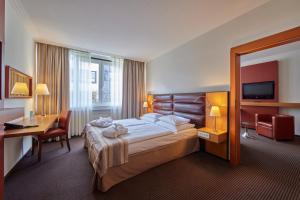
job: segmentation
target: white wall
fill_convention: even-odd
[[[190,92],[207,90],[207,88],[214,90],[229,89],[230,77],[229,71],[230,61],[230,48],[243,43],[295,27],[300,25],[300,0],[273,0],[266,4],[253,10],[246,14],[205,34],[200,36],[181,46],[149,62],[147,68],[147,91],[154,93],[181,92]],[[210,20],[208,19],[198,19],[201,20]]]
[[[252,54],[246,56],[242,56],[241,61],[242,59],[241,66],[245,66],[260,63],[272,61],[277,60],[279,61],[279,102],[295,102],[300,103],[300,94],[299,90],[300,80],[299,75],[300,77],[300,43],[297,48],[299,49],[294,49],[290,51],[288,50],[287,45]],[[295,117],[295,134],[300,136],[300,109],[284,108],[280,108],[280,114],[286,114],[291,115]],[[277,51],[280,50],[281,52]]]
[[[23,19],[19,16],[10,3],[10,1],[6,1],[5,10],[5,31],[4,64],[15,68],[22,72],[27,74],[33,77],[34,69],[34,42],[32,36],[26,28],[24,24]],[[22,157],[31,147],[31,137],[25,137],[23,138],[17,138],[5,139],[4,146],[4,170],[5,176],[12,168]],[[33,98],[29,99],[22,100],[4,99],[4,108],[19,107],[25,107],[25,115],[29,116],[29,110],[32,110],[33,104]]]

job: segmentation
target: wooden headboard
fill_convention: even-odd
[[[175,94],[154,94],[153,97],[153,112],[158,113],[165,115],[174,115],[179,116],[190,119],[191,123],[195,124],[197,128],[204,127],[205,125],[205,104],[206,100],[205,98],[206,94],[204,93],[177,93]]]

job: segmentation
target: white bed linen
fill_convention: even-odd
[[[128,156],[133,155],[137,153],[150,151],[155,148],[159,147],[163,148],[163,147],[172,143],[174,143],[184,139],[193,138],[198,138],[197,133],[197,129],[193,128],[189,129],[188,129],[181,131],[180,131],[176,134],[170,134],[163,136],[137,142],[129,144],[128,149]]]
[[[147,123],[147,124],[132,126],[128,126],[128,133],[124,135],[120,136],[128,141],[128,144],[130,144],[159,137],[171,134],[174,134],[174,132],[168,129],[161,126],[157,125],[153,123]]]
[[[142,120],[140,120],[135,118],[131,118],[129,119],[115,120],[112,122],[120,124],[126,127],[133,126],[148,124],[150,123],[150,122]]]
[[[193,128],[175,132],[171,130],[161,126],[155,123],[148,122],[143,120],[139,120],[134,118],[130,119],[116,120],[113,122],[121,124],[127,128],[128,128],[128,133],[124,135],[120,136],[128,141],[128,155],[132,155],[140,152],[150,150],[154,148],[170,144],[178,141],[182,139],[185,139],[193,137],[197,137],[197,129]],[[102,127],[98,129],[103,129]]]

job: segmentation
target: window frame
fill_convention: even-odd
[[[94,103],[93,102],[92,108],[93,106],[93,110],[105,110],[110,109],[111,101],[109,102],[103,102],[103,96],[102,89],[104,84],[103,84],[105,77],[104,70],[104,66],[105,64],[109,64],[110,67],[112,61],[104,59],[96,58],[92,57],[91,59],[91,63],[98,64],[98,77],[96,72],[96,79],[99,81],[96,81],[96,84],[98,84],[98,102]]]

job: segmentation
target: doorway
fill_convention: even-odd
[[[231,91],[230,100],[230,163],[234,166],[240,164],[240,120],[241,118],[240,113],[241,99],[240,83],[241,79],[240,74],[241,56],[252,53],[271,48],[298,41],[300,41],[300,27],[296,27],[296,28],[263,38],[258,40],[235,47],[231,49],[230,56],[230,93]]]

